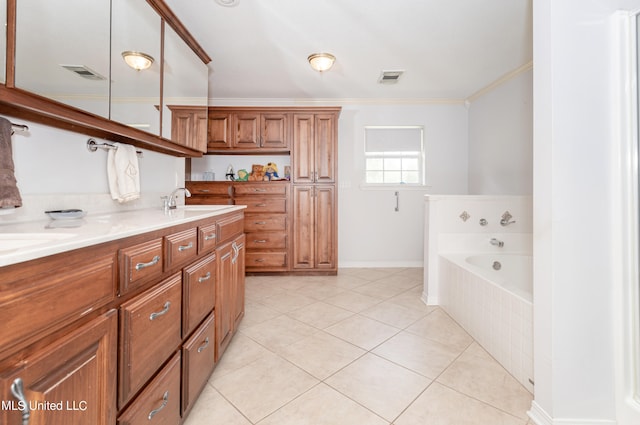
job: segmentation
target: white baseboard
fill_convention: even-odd
[[[617,420],[588,419],[554,419],[548,415],[548,413],[537,404],[534,399],[528,414],[531,420],[535,425],[617,425]]]

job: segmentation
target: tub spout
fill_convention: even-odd
[[[499,247],[503,247],[504,246],[504,242],[495,238],[490,239],[490,241],[491,245]]]

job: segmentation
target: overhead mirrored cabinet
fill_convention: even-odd
[[[111,105],[110,118],[115,121],[156,135],[160,135],[160,113],[159,109],[161,84],[161,17],[144,1],[112,0],[111,63]]]
[[[28,91],[86,111],[96,115],[109,118],[109,86],[110,66],[109,62],[110,42],[110,0],[66,0],[62,11],[60,3],[43,0],[21,0],[16,2],[15,86]]]
[[[178,156],[199,156],[206,151],[206,121],[208,89],[208,56],[163,0],[67,0],[61,3],[44,0],[0,0],[0,22],[4,22],[6,30],[0,36],[1,73],[0,88],[0,112],[21,117],[61,128]],[[181,111],[181,127],[172,126],[173,112],[169,105],[194,108],[186,121]],[[166,34],[163,47],[163,27]]]

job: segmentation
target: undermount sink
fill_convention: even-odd
[[[53,233],[44,232],[40,233],[0,233],[0,252],[26,248],[38,245],[65,239],[75,236],[75,234],[65,233]]]

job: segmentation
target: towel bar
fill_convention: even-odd
[[[116,149],[116,146],[113,145],[109,143],[103,142],[105,143],[97,143],[94,138],[89,138],[86,145],[89,151],[94,152],[98,150],[99,149],[108,150],[112,149]],[[141,157],[143,156],[143,152],[139,150],[136,150],[137,155]]]

